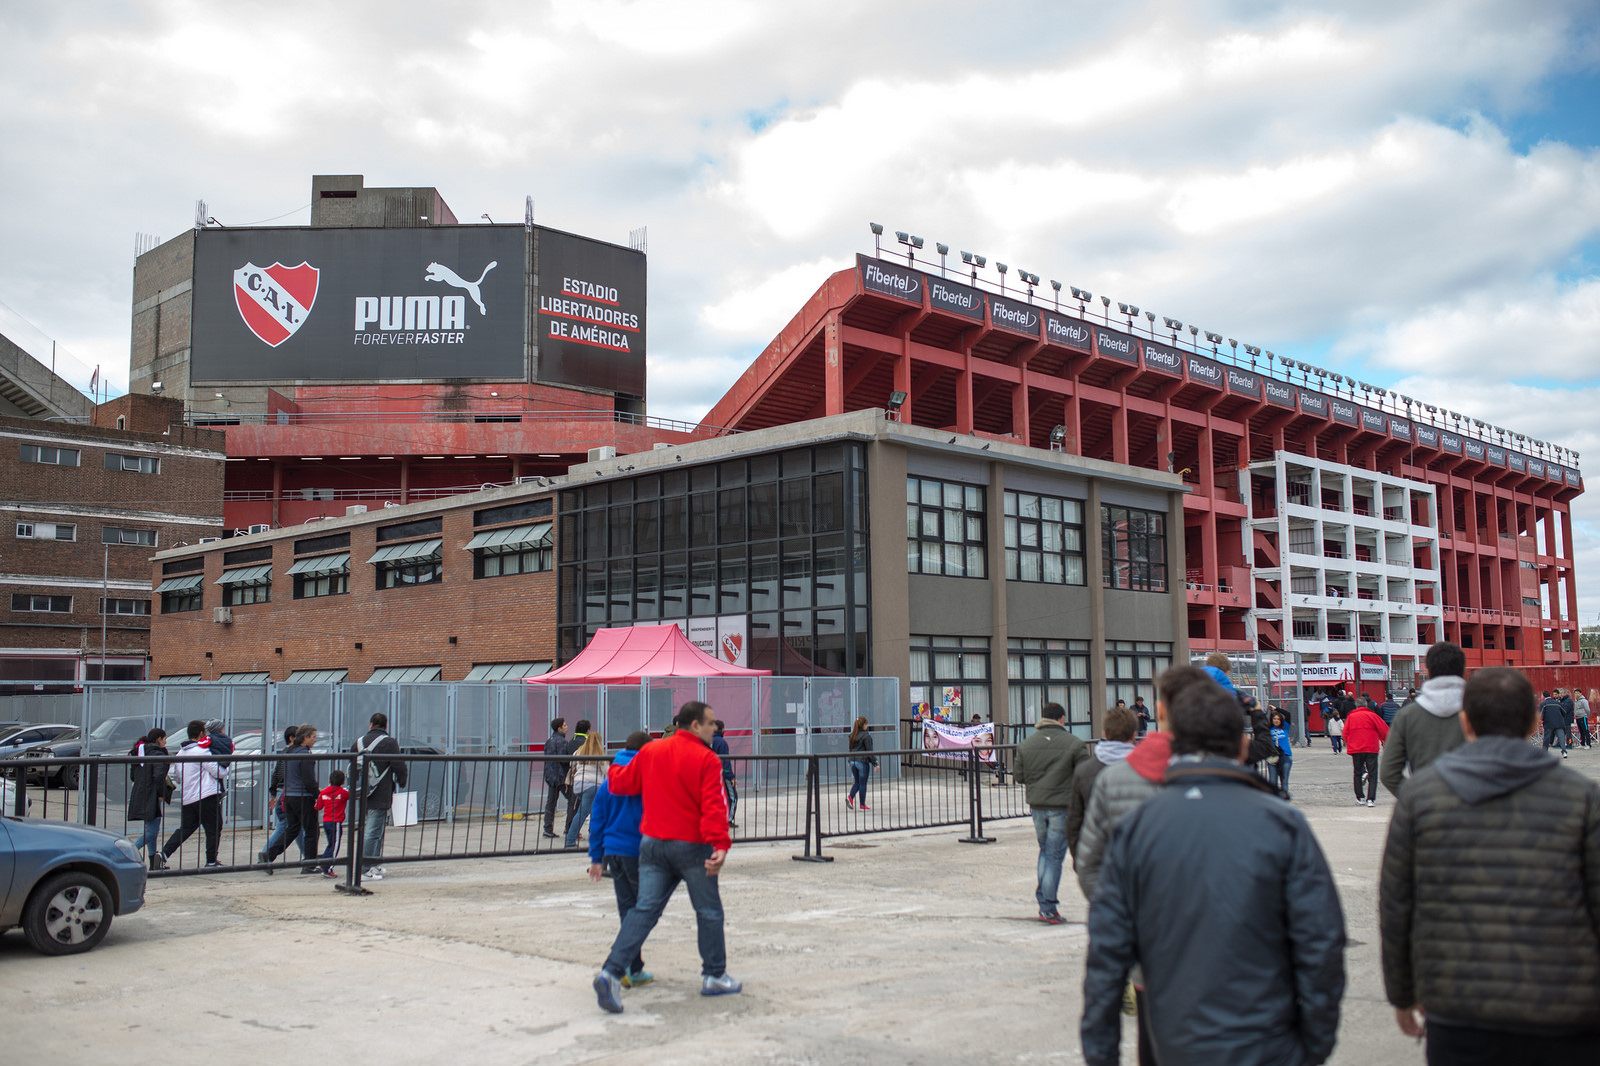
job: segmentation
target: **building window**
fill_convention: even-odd
[[[442,581],[442,539],[397,544],[379,549],[369,560],[376,568],[376,588],[383,589],[414,586]]]
[[[19,539],[34,539],[68,541],[76,541],[76,526],[72,524],[63,524],[28,522],[17,522],[14,535]]]
[[[70,613],[72,608],[72,598],[68,596],[34,595],[30,594],[13,594],[11,601],[13,611],[32,613]]]
[[[1158,592],[1167,591],[1166,515],[1161,512],[1114,506],[1102,506],[1102,544],[1103,580],[1105,588]]]
[[[125,598],[110,598],[100,600],[102,614],[110,615],[149,616],[152,610],[149,599]]]
[[[908,476],[906,496],[907,562],[909,573],[981,578],[986,576],[985,551],[985,489],[981,486]]]
[[[348,594],[348,569],[326,573],[297,575],[295,579],[294,599],[305,599]]]
[[[125,528],[108,526],[102,528],[102,543],[109,545],[128,545],[157,546],[157,531],[152,529]]]
[[[74,467],[80,464],[80,451],[76,449],[33,445],[21,445],[20,457],[23,462]]]
[[[1090,646],[1089,641],[1022,638],[1008,640],[1008,697],[1009,721],[1015,725],[1032,725],[1038,720],[1040,707],[1049,702],[1059,703],[1067,712],[1066,725],[1073,733],[1085,739],[1092,737],[1089,667]]]
[[[161,600],[161,613],[166,614],[172,614],[200,610],[203,605],[203,590],[198,586],[187,589],[163,593]]]
[[[1155,679],[1171,665],[1172,645],[1168,643],[1124,641],[1108,641],[1106,655],[1106,709],[1113,708],[1118,699],[1122,699],[1129,707],[1133,706],[1135,697],[1143,696],[1148,706],[1154,708],[1156,700]]]
[[[989,638],[913,635],[910,639],[910,687],[911,703],[928,703],[931,710],[965,722],[975,715],[985,719],[991,716],[989,653]]]
[[[376,532],[376,541],[380,543],[442,532],[442,517],[433,517],[379,528]]]
[[[1008,491],[1004,494],[1006,577],[1010,580],[1078,585],[1085,584],[1083,504],[1077,500]]]
[[[104,464],[106,470],[147,474],[159,474],[160,459],[153,456],[140,456],[126,455],[112,452],[105,455]]]
[[[217,583],[223,586],[223,605],[228,606],[238,606],[270,602],[271,568],[269,564],[224,571]]]
[[[553,523],[547,521],[527,525],[502,528],[476,534],[465,546],[474,553],[474,579],[487,578],[551,570],[553,561],[552,542]],[[680,603],[675,615],[682,616],[684,612]]]

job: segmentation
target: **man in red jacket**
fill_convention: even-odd
[[[620,796],[643,795],[638,899],[624,920],[602,969],[592,982],[600,1007],[609,1013],[622,1013],[621,978],[660,918],[663,909],[680,882],[685,884],[697,919],[702,971],[701,995],[710,996],[738,994],[743,985],[726,973],[723,915],[717,879],[731,844],[721,761],[709,746],[717,724],[710,706],[690,700],[675,715],[676,730],[670,737],[645,746],[629,764],[612,766],[607,779],[608,791]]]
[[[1380,715],[1362,703],[1348,713],[1344,727],[1344,743],[1353,760],[1353,781],[1357,805],[1375,806],[1378,777],[1378,753],[1390,729]],[[1363,801],[1363,774],[1365,778],[1366,797]]]

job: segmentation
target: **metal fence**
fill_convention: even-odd
[[[823,853],[824,841],[867,834],[958,826],[966,842],[983,843],[985,822],[1027,816],[1024,791],[971,752],[959,759],[924,760],[919,749],[878,751],[862,804],[847,802],[858,752],[734,755],[730,835],[735,843],[792,841],[801,844],[800,861],[832,861]],[[565,843],[587,828],[580,822],[569,835],[569,811],[577,799],[557,790],[554,805],[544,776],[547,765],[610,761],[524,752],[513,754],[418,754],[402,756],[408,772],[404,791],[415,798],[416,822],[388,827],[379,861],[384,865],[446,860],[576,853]],[[341,872],[346,890],[362,892],[363,866],[349,858],[362,853],[366,798],[354,789],[333,850],[320,822],[310,827],[303,850],[297,840],[279,840],[283,818],[270,793],[275,770],[292,761],[313,762],[319,783],[339,769],[348,783],[362,781],[368,754],[344,753],[240,754],[227,758],[218,817],[208,829],[197,803],[184,808],[179,797],[166,806],[156,841],[168,865],[152,877],[255,871]],[[14,816],[94,825],[142,843],[146,823],[128,814],[131,775],[141,762],[167,766],[187,760],[182,755],[140,758],[119,756],[31,759],[10,770],[4,793]],[[48,776],[63,769],[77,770],[77,789],[51,789]],[[1000,748],[996,754],[1008,762],[1012,749]]]

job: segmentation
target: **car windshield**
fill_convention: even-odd
[[[122,731],[122,727],[129,719],[112,718],[102,722],[93,729],[90,735],[92,739],[103,739],[108,738]]]

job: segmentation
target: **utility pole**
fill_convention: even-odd
[[[107,621],[109,577],[109,545],[103,545],[103,579],[102,583],[100,655],[101,681],[105,681],[107,645]]]

